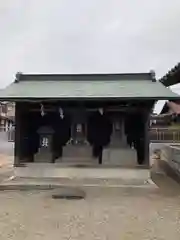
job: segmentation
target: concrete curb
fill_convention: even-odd
[[[0,185],[0,191],[13,191],[17,190],[22,191],[41,190],[50,190],[67,187],[70,188],[97,188],[95,187],[102,188],[125,188],[130,189],[134,188],[139,189],[154,189],[158,188],[154,183],[150,181],[149,183],[148,181],[142,185],[137,185],[113,184],[75,184],[77,185],[69,184],[47,184],[49,183],[44,184],[42,183],[38,184],[32,183],[34,184],[28,183],[30,184],[24,183],[14,183],[14,184],[10,182],[8,183],[4,183]]]
[[[178,183],[180,184],[180,173],[178,173],[178,171],[172,168],[166,161],[160,160],[159,161],[159,165],[160,169],[162,169],[168,177],[172,179]]]

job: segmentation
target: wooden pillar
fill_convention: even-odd
[[[15,143],[14,150],[14,166],[18,166],[22,163],[23,157],[23,146],[22,142],[23,138],[23,127],[22,120],[23,122],[22,115],[23,107],[22,109],[23,103],[21,103],[17,102],[15,106],[15,140],[14,145]]]
[[[150,165],[149,148],[150,140],[149,131],[149,127],[150,115],[150,111],[148,108],[145,113],[145,125],[144,132],[145,130],[144,137],[145,135],[144,142],[145,146],[144,147],[145,154],[144,157],[145,155],[145,159],[144,163],[148,166]]]

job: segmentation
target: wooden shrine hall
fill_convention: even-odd
[[[15,139],[14,162],[15,166],[23,166],[29,163],[45,163],[60,164],[57,166],[76,166],[80,164],[83,166],[91,165],[98,166],[98,165],[119,166],[129,165],[133,166],[140,165],[149,165],[149,117],[156,100],[172,100],[180,97],[172,92],[161,83],[156,80],[154,75],[151,71],[150,73],[107,74],[27,74],[17,73],[14,82],[4,89],[1,93],[0,100],[15,102]]]

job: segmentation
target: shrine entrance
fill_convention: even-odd
[[[94,102],[84,101],[69,102],[57,101],[53,101],[49,102],[46,101],[42,102],[35,102],[17,103],[20,113],[17,123],[21,124],[21,149],[21,163],[50,163],[62,166],[122,166],[134,167],[137,165],[148,165],[147,151],[148,145],[147,137],[148,119],[149,114],[148,110],[152,102],[132,101],[112,102],[92,101]],[[140,138],[142,142],[137,142]],[[131,142],[128,141],[130,137]]]

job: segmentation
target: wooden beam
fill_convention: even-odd
[[[23,148],[24,146],[23,141],[23,130],[24,132],[23,123],[23,119],[22,115],[24,108],[25,108],[24,103],[16,103],[15,108],[15,135],[14,158],[14,166],[18,166],[22,163],[23,157]]]
[[[15,135],[14,150],[14,166],[18,166],[20,163],[20,103],[16,103],[15,108]]]
[[[147,110],[144,117],[145,124],[144,133],[145,138],[144,139],[144,150],[145,164],[149,166],[150,164],[150,158],[149,153],[150,153],[149,149],[150,139],[150,111],[148,108]]]

